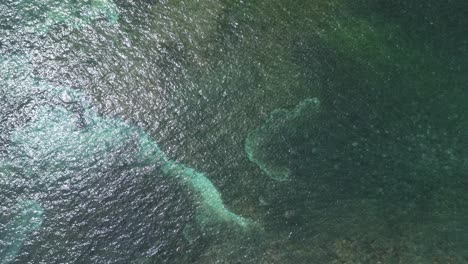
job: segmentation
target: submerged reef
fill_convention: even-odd
[[[250,133],[247,138],[245,144],[245,150],[250,160],[258,165],[270,178],[280,181],[288,179],[291,173],[289,161],[291,160],[291,156],[300,155],[299,150],[294,148],[298,144],[302,144],[299,142],[306,142],[313,130],[311,127],[317,125],[314,121],[319,110],[320,102],[316,97],[311,99],[307,99],[298,104],[294,110],[290,111],[280,109],[273,111],[268,119],[264,124]],[[308,145],[303,147],[312,147]]]
[[[427,263],[435,254],[444,260],[449,258],[459,261],[467,258],[468,235],[461,235],[468,212],[463,204],[468,200],[465,190],[468,182],[463,172],[468,170],[467,136],[459,127],[443,126],[414,112],[409,112],[400,118],[391,118],[387,116],[375,116],[373,111],[366,112],[357,103],[354,109],[341,109],[336,107],[336,101],[328,100],[323,102],[307,99],[291,110],[274,110],[266,122],[250,133],[246,140],[246,152],[250,160],[257,164],[267,176],[275,180],[284,182],[268,194],[272,198],[264,203],[276,205],[270,207],[278,219],[290,222],[293,230],[309,230],[311,238],[318,228],[324,243],[336,243],[339,253],[336,263],[347,257],[359,259],[348,263],[360,263],[362,258],[371,257],[372,247],[382,247],[394,252],[386,252],[385,258],[413,260],[417,263]],[[349,245],[333,239],[352,239],[352,246],[369,252],[350,256],[343,248]],[[293,200],[296,208],[287,207]],[[318,255],[312,259],[320,259]]]
[[[9,197],[0,197],[12,203],[18,196],[42,204],[47,216],[55,216],[57,220],[45,218],[46,228],[43,235],[56,228],[65,233],[74,232],[58,221],[69,214],[74,215],[69,221],[84,221],[80,224],[94,229],[109,221],[109,229],[123,227],[133,239],[123,239],[114,250],[135,239],[134,243],[140,243],[139,234],[148,234],[154,242],[143,254],[160,255],[174,243],[171,232],[180,235],[186,225],[198,229],[198,233],[208,235],[221,232],[220,228],[232,228],[240,232],[248,231],[257,224],[228,210],[224,204],[218,191],[205,174],[169,159],[154,141],[141,129],[115,118],[103,116],[94,111],[82,93],[76,90],[52,85],[33,78],[31,71],[24,70],[32,76],[15,75],[17,69],[26,68],[25,60],[4,60],[9,65],[12,73],[2,79],[2,95],[6,98],[17,98],[15,115],[5,115],[1,124],[5,130],[5,145],[1,150],[0,161],[2,190],[15,189],[4,194]],[[102,245],[95,245],[95,250],[102,251],[108,237],[96,237],[91,233],[79,232],[75,251],[69,258],[84,257],[79,254],[88,254],[83,246],[93,240],[101,241]],[[12,224],[28,229],[30,221],[13,220]],[[113,259],[124,261],[139,256],[117,254]],[[19,245],[25,240],[29,231],[14,241]],[[54,245],[52,241],[36,238],[47,247]],[[49,258],[47,251],[42,251],[37,257]],[[87,256],[91,260],[99,260],[98,256]],[[60,246],[55,245],[50,251],[60,250]],[[16,94],[14,90],[24,88],[21,93]],[[95,208],[100,202],[105,209]],[[117,202],[121,205],[129,202],[127,206],[117,207]],[[20,251],[18,246],[8,252]],[[123,212],[123,207],[135,212]],[[9,258],[14,258],[13,253],[9,253]],[[11,126],[5,120],[11,120]],[[146,214],[160,215],[152,217]],[[108,219],[109,215],[113,215],[113,219]]]

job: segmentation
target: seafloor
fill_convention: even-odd
[[[319,264],[468,263],[468,5],[467,1],[335,0],[271,0],[267,1],[189,0],[1,0],[0,5],[0,263],[188,263]]]

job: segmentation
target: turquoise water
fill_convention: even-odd
[[[5,0],[0,5],[0,263],[268,263],[468,263],[468,192],[468,134],[466,85],[468,81],[468,5],[462,1],[320,1],[233,1],[213,0],[191,1],[122,0],[57,1]]]

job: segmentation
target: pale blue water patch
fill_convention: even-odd
[[[29,235],[41,227],[44,217],[44,212],[41,206],[34,201],[20,201],[16,206],[18,207],[16,215],[5,226],[1,228],[0,234],[2,238],[0,245],[0,263],[4,264],[9,263],[14,260],[16,256],[20,251],[23,244]]]
[[[261,227],[259,225],[251,220],[246,219],[228,210],[223,203],[220,194],[216,189],[216,188],[203,173],[195,171],[195,170],[184,165],[175,163],[167,160],[162,170],[167,174],[177,178],[180,178],[188,183],[194,189],[194,194],[198,197],[201,211],[196,217],[198,224],[203,227],[216,225],[221,222],[232,223],[239,226],[241,230],[243,229],[247,230]]]
[[[76,1],[72,0],[58,1],[54,0],[38,1],[23,0],[19,1],[13,1],[7,0],[3,5],[11,9],[11,13],[6,13],[6,17],[15,20],[19,20],[21,27],[25,31],[30,31],[42,34],[48,33],[53,27],[64,26],[76,29],[80,29],[99,19],[106,19],[111,25],[116,23],[119,17],[119,12],[118,8],[112,0],[96,0]]]

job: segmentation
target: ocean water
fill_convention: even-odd
[[[244,1],[210,0],[187,1],[157,0],[0,0],[0,264],[21,263],[251,263],[255,264],[468,263],[468,26],[468,4],[463,1],[337,0],[300,1],[296,0]]]

